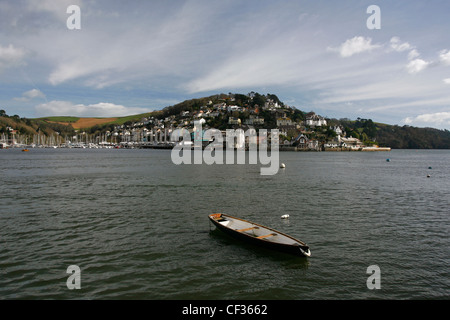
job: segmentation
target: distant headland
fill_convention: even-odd
[[[0,110],[0,147],[29,146],[128,146],[136,144],[155,145],[169,142],[171,132],[177,128],[184,128],[193,131],[195,121],[201,121],[203,129],[214,128],[224,131],[228,129],[278,129],[280,133],[280,147],[286,150],[338,151],[351,150],[362,150],[366,151],[396,149],[450,149],[450,134],[449,130],[392,125],[374,122],[370,119],[340,119],[326,118],[311,111],[303,111],[295,107],[286,105],[274,94],[260,94],[253,91],[247,94],[229,93],[188,100],[160,110],[142,114],[111,118],[89,118],[69,116],[57,116],[38,118],[22,118],[17,115],[7,115],[4,110]]]

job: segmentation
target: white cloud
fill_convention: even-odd
[[[440,128],[450,128],[450,112],[438,112],[436,113],[432,113],[424,114],[413,117],[408,117],[402,120],[406,125],[422,126],[430,126]]]
[[[337,48],[327,48],[332,51],[337,51],[343,57],[349,57],[356,54],[373,50],[380,47],[380,45],[372,44],[372,38],[367,38],[360,36],[356,36],[351,39],[348,39]]]
[[[206,91],[217,90],[223,88],[234,88],[238,87],[242,88],[260,86],[282,85],[298,79],[298,75],[292,66],[299,64],[298,60],[303,59],[300,57],[295,57],[289,53],[271,48],[267,48],[258,52],[252,50],[248,52],[237,54],[234,59],[230,59],[215,67],[213,71],[186,84],[185,88],[192,93]]]
[[[408,42],[400,43],[400,39],[397,37],[392,37],[390,41],[390,45],[392,49],[398,52],[400,52],[412,49],[412,47]]]
[[[450,78],[445,78],[447,79],[443,79],[443,82],[446,84],[450,84]]]
[[[15,48],[11,43],[9,46],[5,47],[0,46],[0,72],[4,69],[11,67],[18,66],[24,64],[25,50],[24,50],[20,48]]]
[[[407,73],[413,74],[418,73],[422,71],[434,63],[431,61],[426,61],[419,58],[420,54],[418,50],[413,46],[412,46],[407,42],[401,42],[399,37],[392,37],[390,41],[390,46],[394,51],[401,52],[405,51],[410,50],[407,57],[409,62],[406,66]]]
[[[45,94],[38,89],[31,89],[31,90],[24,92],[21,97],[17,98],[14,98],[15,100],[20,101],[24,101],[26,102],[31,100],[35,98],[44,98],[46,97]]]
[[[439,58],[442,64],[443,63],[445,65],[449,65],[450,67],[450,50],[441,50],[439,54]]]
[[[430,63],[422,59],[415,59],[411,61],[410,61],[406,67],[408,73],[413,74],[420,72],[427,68]]]
[[[61,28],[48,30],[54,37],[48,35],[39,42],[31,41],[51,68],[47,76],[48,82],[56,86],[69,81],[96,89],[104,89],[113,85],[145,80],[159,86],[162,80],[171,78],[177,80],[197,72],[219,57],[226,55],[214,44],[222,39],[221,34],[226,38],[228,29],[220,30],[216,18],[221,8],[227,5],[220,2],[206,4],[198,1],[182,1],[183,3],[167,1],[133,1],[132,6],[119,1],[87,1],[81,6],[82,28],[79,33],[67,30],[64,23]],[[57,50],[47,50],[48,47],[53,47],[57,42]],[[69,15],[62,11],[66,19]],[[169,81],[172,86],[175,81]]]
[[[24,96],[31,99],[36,98],[44,98],[45,96],[44,92],[43,94],[39,89],[33,89],[23,93],[23,97]]]
[[[65,81],[86,75],[91,72],[88,64],[78,63],[78,61],[68,63],[63,63],[54,71],[49,75],[49,82],[54,85],[57,85]]]
[[[152,111],[148,109],[135,107],[128,107],[111,103],[102,102],[95,104],[83,105],[85,104],[74,104],[69,101],[59,101],[55,100],[47,103],[37,105],[35,108],[36,113],[40,116],[60,116],[65,115],[87,117],[112,117],[127,116],[127,115],[143,113]]]
[[[408,60],[413,60],[421,55],[419,53],[416,49],[414,49],[410,51],[408,55]]]

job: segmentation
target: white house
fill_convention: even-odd
[[[338,136],[343,135],[343,131],[344,132],[341,126],[336,126],[332,127],[332,130],[335,131],[335,132]]]
[[[327,121],[322,117],[314,113],[310,113],[306,118],[306,125],[309,126],[320,126],[327,125]]]
[[[227,109],[228,112],[239,111],[239,112],[241,111],[241,107],[234,105],[230,106],[228,106]]]
[[[360,147],[362,146],[362,142],[358,139],[353,137],[349,137],[347,138],[341,138],[341,145],[344,147]]]

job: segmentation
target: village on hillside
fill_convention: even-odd
[[[175,129],[184,128],[193,134],[196,125],[201,124],[203,131],[211,128],[220,129],[225,137],[227,129],[279,129],[280,150],[291,151],[367,151],[390,150],[390,148],[381,148],[376,145],[373,136],[369,136],[364,128],[358,130],[346,128],[332,119],[327,119],[311,111],[307,113],[286,105],[280,101],[276,95],[263,95],[253,92],[246,95],[238,94],[223,94],[201,99],[191,100],[172,107],[168,107],[159,112],[153,113],[136,121],[128,121],[122,124],[111,124],[97,125],[89,128],[73,130],[74,134],[70,135],[57,132],[53,134],[41,134],[27,135],[15,128],[9,126],[0,131],[0,148],[13,147],[39,147],[120,148],[170,148],[174,146],[171,136]]]

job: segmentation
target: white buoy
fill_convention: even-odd
[[[280,168],[285,168],[285,164],[283,163],[281,163],[280,166]]]
[[[284,219],[288,219],[289,218],[289,214],[284,214],[286,215],[282,215],[281,218]]]

